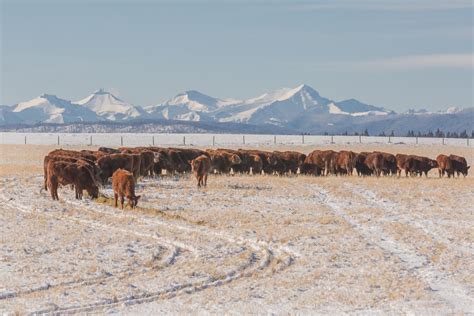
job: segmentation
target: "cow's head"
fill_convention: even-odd
[[[140,200],[141,195],[136,196],[128,197],[130,206],[132,208],[136,207],[138,203],[139,198]]]
[[[229,158],[230,161],[232,165],[237,165],[242,163],[242,162],[241,158],[237,155],[235,154],[231,154]]]
[[[430,158],[429,162],[429,166],[432,168],[437,168],[438,166],[438,162],[435,160],[431,160]]]
[[[267,162],[272,166],[276,166],[278,164],[278,160],[276,156],[272,154],[269,154],[267,157]]]

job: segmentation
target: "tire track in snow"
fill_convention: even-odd
[[[391,200],[384,197],[383,198],[379,197],[376,193],[366,188],[362,188],[361,186],[355,186],[348,183],[344,183],[344,186],[348,188],[353,193],[361,197],[368,202],[379,208],[384,209],[396,214],[394,218],[396,221],[420,229],[428,236],[438,243],[446,245],[451,249],[455,249],[459,253],[472,255],[474,252],[474,248],[465,247],[452,242],[448,239],[443,237],[443,233],[439,232],[434,225],[424,225],[415,219],[409,217],[397,211],[404,208],[403,206]],[[392,221],[392,218],[388,217],[384,217],[383,219],[379,219],[379,222],[387,223]]]
[[[128,217],[155,225],[157,224],[171,228],[200,234],[214,238],[216,237],[229,243],[249,246],[253,251],[246,262],[231,271],[213,278],[202,281],[184,283],[164,288],[151,292],[147,292],[132,297],[128,296],[103,302],[89,303],[66,307],[55,307],[34,312],[36,313],[66,313],[89,312],[97,311],[116,306],[138,304],[152,301],[164,298],[169,298],[182,293],[192,293],[203,290],[209,287],[219,286],[245,277],[249,277],[257,273],[262,274],[277,257],[274,272],[283,270],[294,262],[294,256],[299,256],[284,246],[271,246],[266,242],[258,240],[253,240],[241,237],[235,237],[223,232],[217,232],[206,229],[177,224],[161,220],[157,221],[151,221],[147,219],[122,213],[116,213],[114,208],[111,212],[105,207],[96,207],[100,205],[91,206],[86,203],[64,199],[67,204],[92,212],[121,218]],[[125,233],[130,233],[141,237],[145,237],[155,239],[167,244],[163,239],[153,235],[141,233],[108,225],[94,221],[74,217],[70,217],[71,220],[98,228],[107,229],[111,229]],[[18,209],[31,215],[33,211],[29,210],[27,206],[21,204],[13,203]],[[178,247],[182,246],[187,248],[193,252],[197,251],[188,245],[179,243]],[[3,201],[12,204],[12,201],[2,194],[0,197]],[[177,244],[174,240],[172,244]],[[38,212],[40,214],[45,215],[44,213]],[[32,205],[29,208],[34,209]],[[49,216],[55,219],[55,216]]]
[[[408,269],[413,274],[430,286],[434,293],[454,311],[458,311],[468,313],[472,312],[474,301],[472,291],[463,285],[448,279],[448,277],[434,267],[430,265],[426,257],[417,253],[407,245],[392,239],[386,235],[382,229],[372,221],[369,226],[358,221],[346,212],[345,208],[350,206],[345,202],[341,196],[335,198],[325,189],[314,184],[313,188],[322,203],[330,207],[335,214],[343,219],[347,222],[367,240],[381,248],[384,251],[397,256]]]

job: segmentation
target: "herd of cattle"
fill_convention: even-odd
[[[125,147],[117,149],[102,147],[95,151],[87,150],[77,151],[60,149],[50,152],[44,159],[44,188],[50,191],[53,201],[58,199],[58,185],[74,185],[77,199],[81,199],[85,189],[92,198],[97,198],[99,194],[99,184],[105,185],[111,177],[116,206],[120,197],[122,209],[126,197],[131,207],[136,206],[139,198],[135,193],[135,183],[140,176],[162,175],[165,170],[167,174],[193,172],[197,179],[198,187],[206,186],[208,173],[226,174],[230,173],[263,174],[302,174],[318,176],[335,175],[352,175],[355,170],[359,176],[401,175],[402,171],[407,175],[427,175],[432,168],[438,168],[440,177],[445,175],[449,177],[462,174],[466,177],[469,167],[464,157],[453,155],[439,155],[435,160],[420,156],[399,154],[395,155],[382,152],[367,152],[355,153],[351,151],[315,150],[307,155],[294,151],[278,151],[215,149],[204,150],[184,148],[140,147],[129,148]]]

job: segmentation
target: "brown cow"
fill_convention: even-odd
[[[378,177],[380,176],[384,169],[384,158],[382,154],[378,152],[375,152],[368,154],[365,160],[365,163],[370,171]]]
[[[460,173],[461,175],[462,173],[465,178],[468,174],[468,171],[470,167],[470,166],[467,165],[467,162],[465,158],[464,157],[451,154],[449,157],[451,159],[453,166],[454,170],[459,178]]]
[[[126,170],[122,169],[117,169],[112,176],[112,185],[114,193],[114,197],[115,207],[118,207],[118,199],[120,196],[121,205],[121,209],[125,208],[124,207],[124,202],[125,196],[128,200],[128,203],[132,209],[137,206],[140,195],[136,196],[135,193],[135,181],[134,177],[132,173]]]
[[[306,174],[319,176],[324,174],[326,169],[325,161],[323,158],[322,151],[318,150],[314,150],[313,152],[309,153],[305,159],[300,171],[302,174]]]
[[[120,153],[120,150],[112,148],[104,147],[99,147],[98,150],[99,151],[109,154],[118,153]]]
[[[48,177],[47,173],[48,169],[48,163],[51,161],[62,161],[82,164],[89,168],[94,177],[96,181],[100,181],[100,170],[95,163],[85,158],[69,156],[62,156],[56,155],[50,156],[48,155],[44,157],[44,161],[43,165],[44,169],[44,189],[48,191],[47,185],[47,181]]]
[[[384,152],[380,152],[382,155],[384,159],[384,167],[383,171],[384,175],[396,175],[397,173],[397,159],[395,155],[388,153]]]
[[[190,161],[189,162],[192,168],[192,172],[193,172],[198,182],[197,184],[198,188],[202,186],[207,186],[207,179],[208,175],[211,170],[211,159],[206,155],[202,155]]]
[[[397,168],[398,177],[402,176],[401,175],[402,170],[404,170],[405,166],[406,159],[407,159],[409,155],[403,154],[396,154],[396,158]]]
[[[438,169],[440,178],[446,174],[448,174],[447,175],[449,179],[452,175],[454,179],[454,176],[455,170],[451,159],[448,156],[441,154],[437,156],[436,160],[438,164]]]
[[[340,151],[337,156],[336,160],[336,164],[337,172],[341,174],[346,174],[351,175],[353,174],[354,164],[356,156],[355,152],[349,151]]]
[[[61,149],[57,149],[48,153],[48,156],[58,155],[61,156],[68,156],[85,158],[87,159],[95,162],[97,159],[97,157],[96,156],[86,152],[82,152],[78,151]]]
[[[236,165],[238,165],[242,162],[239,155],[223,150],[214,150],[210,149],[206,151],[206,152],[211,160],[211,169],[218,173],[230,173],[231,169]]]
[[[283,151],[285,152],[277,151],[272,152],[276,155],[279,161],[275,168],[279,174],[287,173],[291,173],[296,174],[303,164],[306,158],[306,155],[295,151]]]
[[[89,168],[83,164],[60,161],[50,161],[47,168],[48,180],[48,186],[53,200],[59,200],[57,189],[59,185],[74,185],[76,194],[76,199],[82,199],[84,189],[87,191],[91,198],[97,198],[99,192],[97,184]]]
[[[103,157],[98,160],[97,164],[101,171],[101,180],[104,185],[107,181],[113,174],[119,168],[127,170],[133,173],[134,167],[134,160],[131,154],[125,154],[119,153],[121,154],[111,154]]]
[[[217,151],[226,151],[230,153],[238,155],[241,161],[241,163],[233,166],[232,168],[236,173],[261,174],[263,167],[263,163],[261,158],[259,155],[248,153],[250,152],[227,149],[218,148]]]
[[[372,170],[366,165],[365,161],[367,157],[370,153],[368,152],[363,152],[356,154],[354,160],[354,168],[356,169],[358,176],[369,176],[372,174]]]
[[[428,171],[434,168],[438,167],[437,160],[433,160],[426,157],[425,157],[413,155],[409,155],[406,160],[404,167],[406,176],[408,176],[408,172],[412,175],[418,175],[422,176],[423,172],[427,178]]]
[[[268,174],[273,174],[274,170],[274,168],[278,163],[278,159],[275,154],[265,151],[256,150],[238,149],[239,152],[246,153],[252,155],[256,155],[260,157],[262,164],[262,171]],[[256,171],[255,174],[257,173]]]

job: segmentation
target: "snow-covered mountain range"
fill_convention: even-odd
[[[285,88],[266,93],[254,98],[244,100],[215,98],[194,90],[186,91],[178,94],[174,97],[159,104],[142,107],[124,101],[107,91],[100,89],[83,99],[73,102],[52,95],[46,94],[29,101],[19,103],[12,106],[0,106],[0,125],[7,126],[49,123],[62,124],[80,122],[115,122],[158,121],[189,121],[197,123],[205,123],[207,127],[213,124],[234,123],[265,127],[266,131],[273,126],[275,130],[316,133],[329,132],[333,133],[354,132],[362,128],[370,130],[372,126],[378,126],[374,132],[393,125],[402,133],[410,129],[425,130],[422,123],[431,127],[435,124],[443,122],[443,116],[452,120],[453,116],[459,117],[456,121],[457,126],[451,126],[454,132],[459,126],[472,127],[472,122],[465,121],[464,116],[468,119],[473,112],[452,107],[442,112],[429,112],[425,110],[411,110],[402,114],[377,106],[366,104],[355,99],[335,101],[320,95],[316,90],[305,84],[293,88]],[[418,125],[408,126],[403,121]]]

